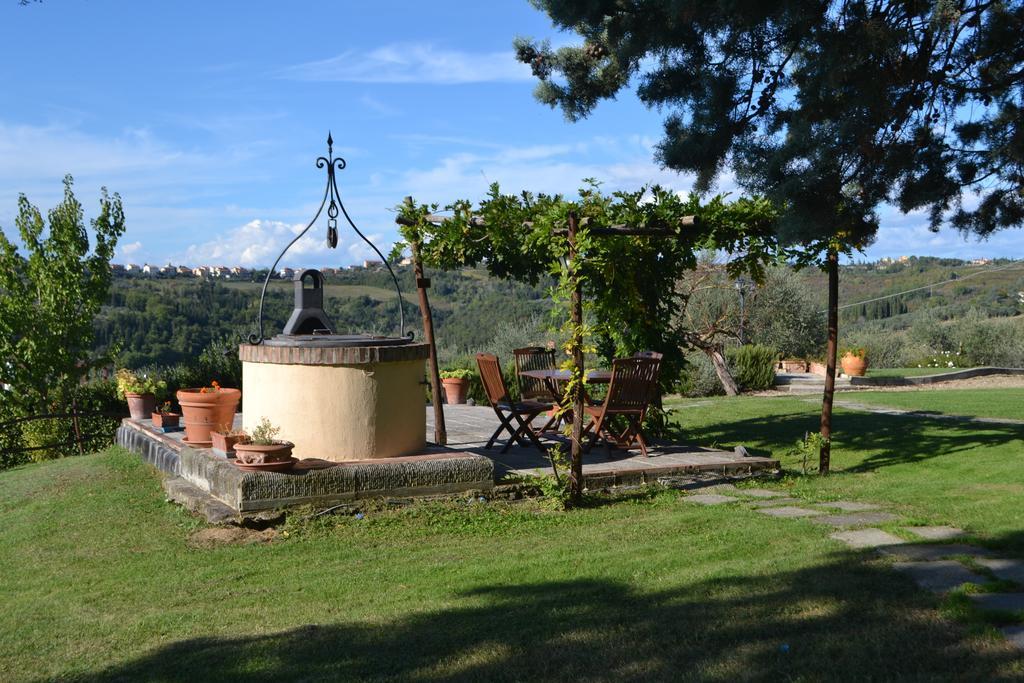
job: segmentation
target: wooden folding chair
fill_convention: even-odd
[[[656,395],[661,357],[635,357],[613,360],[612,375],[605,401],[599,406],[585,406],[585,411],[591,418],[583,432],[591,436],[583,451],[589,452],[598,438],[602,438],[606,444],[626,449],[638,445],[644,456],[648,456],[648,445],[642,431],[642,422],[651,401]],[[611,422],[618,417],[623,417],[627,426],[618,432]]]
[[[537,378],[521,375],[523,370],[555,370],[555,350],[536,346],[522,348],[513,350],[516,372],[516,377],[521,399],[534,401],[547,405],[547,411],[550,417],[546,424],[537,431],[541,433],[557,427],[562,418],[559,414],[560,408],[555,382],[549,383]]]
[[[499,426],[486,444],[486,448],[490,450],[498,436],[507,431],[510,435],[500,453],[506,453],[514,441],[525,447],[532,445],[545,453],[546,449],[537,437],[529,423],[537,416],[551,406],[530,400],[514,402],[510,400],[497,356],[490,354],[479,353],[476,357],[482,383],[490,403],[500,422]]]

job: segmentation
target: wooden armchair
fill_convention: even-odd
[[[642,431],[642,422],[650,403],[656,394],[660,369],[660,353],[655,356],[614,359],[611,379],[605,401],[599,406],[585,406],[585,411],[591,418],[583,432],[591,437],[583,450],[588,453],[599,437],[607,444],[627,449],[637,444],[644,456],[648,456],[648,445]],[[624,418],[625,428],[620,431],[611,423],[618,417]]]
[[[521,399],[535,401],[546,404],[549,420],[539,431],[541,433],[557,427],[561,420],[560,413],[559,397],[557,393],[557,384],[553,381],[549,383],[541,379],[520,375],[523,370],[555,370],[555,350],[541,347],[526,347],[513,350],[516,370],[516,377]]]
[[[548,409],[550,405],[531,400],[511,401],[505,383],[497,356],[490,354],[479,353],[476,357],[482,383],[490,403],[500,422],[499,426],[484,447],[490,449],[498,437],[506,430],[510,435],[501,451],[505,454],[514,442],[526,447],[532,445],[542,451],[546,450],[537,437],[529,423],[538,415]]]

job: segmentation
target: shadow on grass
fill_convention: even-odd
[[[967,637],[963,628],[937,618],[937,601],[888,568],[853,553],[841,553],[819,566],[795,572],[753,576],[723,576],[696,582],[681,589],[642,592],[633,585],[600,579],[486,587],[456,595],[456,606],[430,610],[376,623],[330,623],[253,636],[201,637],[174,642],[137,659],[84,678],[89,681],[244,680],[709,680],[849,679],[868,680],[994,680],[1022,673],[1021,663],[1005,644]],[[381,586],[381,601],[386,603],[389,586]]]
[[[860,451],[872,453],[861,461],[841,468],[847,472],[866,472],[893,465],[924,461],[977,448],[1003,445],[1024,440],[1024,425],[962,422],[944,419],[933,419],[923,415],[890,415],[843,410],[835,414],[833,421],[835,447],[847,452]],[[715,424],[690,427],[682,417],[681,432],[690,442],[713,443],[726,446],[755,443],[755,447],[747,449],[753,454],[766,455],[771,452],[777,457],[808,433],[817,432],[820,417],[816,413],[802,411],[735,420],[730,420],[726,414]]]

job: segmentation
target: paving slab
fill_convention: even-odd
[[[752,507],[757,508],[796,504],[801,503],[800,499],[788,497],[783,497],[781,498],[776,498],[748,501],[744,501],[749,503]]]
[[[976,560],[978,564],[987,568],[998,578],[1020,584],[1024,584],[1024,561],[1019,560],[988,558],[980,558]]]
[[[983,610],[989,611],[1010,612],[1024,611],[1024,593],[990,593],[988,594],[975,594],[968,596],[976,606]]]
[[[829,537],[843,542],[855,549],[875,548],[906,543],[903,539],[880,529],[870,528],[833,532]]]
[[[990,552],[976,546],[965,544],[929,544],[907,543],[896,546],[881,547],[878,551],[902,561],[931,561],[943,559],[956,555],[966,555],[976,559],[982,557],[992,556]]]
[[[834,501],[830,502],[816,503],[815,505],[819,507],[832,508],[848,512],[859,512],[873,510],[878,510],[880,506],[876,504],[848,501]]]
[[[1000,629],[1003,634],[1007,639],[1016,649],[1024,651],[1024,626],[1011,626]]]
[[[814,521],[840,528],[863,526],[882,523],[892,521],[898,519],[897,515],[891,513],[878,511],[865,511],[834,515],[824,515],[816,517]]]
[[[758,498],[775,498],[788,497],[786,493],[767,489],[755,488],[742,488],[735,490],[740,494],[746,496]]]
[[[966,533],[961,529],[949,526],[920,526],[918,527],[905,527],[905,530],[910,532],[922,538],[930,540],[952,540],[962,536]]]
[[[932,561],[928,562],[898,562],[893,565],[895,569],[910,576],[920,588],[937,593],[945,593],[967,583],[973,583],[982,584],[987,582],[985,578],[971,571],[958,562],[952,561]]]
[[[715,505],[732,502],[736,502],[740,499],[730,496],[711,493],[707,494],[697,494],[686,496],[683,500],[703,505]]]
[[[806,509],[792,506],[782,506],[780,507],[764,507],[756,510],[759,513],[781,518],[795,518],[810,517],[825,514],[819,510]]]

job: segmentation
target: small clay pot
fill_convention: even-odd
[[[150,393],[141,394],[125,392],[125,396],[128,406],[131,418],[135,420],[143,420],[150,416],[155,411],[156,405],[156,398],[154,394]]]
[[[442,385],[445,392],[446,399],[446,403],[451,404],[465,404],[470,385],[470,380],[463,378],[443,378]]]
[[[848,354],[841,357],[841,364],[843,372],[849,376],[864,376],[868,366],[867,359],[858,357],[853,355]]]
[[[212,448],[220,450],[228,454],[233,454],[238,443],[248,438],[244,433],[234,434],[227,434],[217,431],[212,431],[210,436],[212,441]]]
[[[176,413],[167,413],[153,412],[151,416],[154,427],[159,428],[173,428],[179,426],[180,414]]]
[[[290,460],[294,444],[290,442],[280,442],[267,445],[247,443],[235,443],[235,455],[239,464],[266,464],[278,462],[286,462]]]

